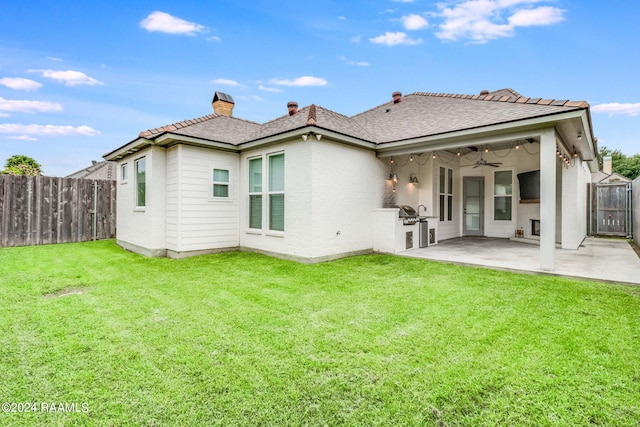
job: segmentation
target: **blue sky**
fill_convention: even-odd
[[[296,100],[302,107],[312,103],[351,116],[390,100],[392,91],[476,94],[485,89],[513,88],[524,96],[588,101],[592,107],[593,128],[600,145],[620,150],[629,155],[640,153],[640,31],[635,21],[640,14],[640,1],[607,2],[591,0],[405,0],[304,2],[287,0],[219,1],[31,1],[3,2],[0,10],[0,166],[13,154],[26,154],[40,162],[46,175],[63,176],[90,165],[105,153],[136,138],[140,131],[212,113],[211,102],[215,90],[231,94],[236,103],[233,116],[263,123],[285,114],[287,101]]]

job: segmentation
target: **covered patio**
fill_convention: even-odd
[[[558,248],[555,252],[555,269],[552,273],[539,267],[539,245],[519,242],[501,238],[477,237],[461,237],[443,241],[436,245],[413,249],[399,253],[398,255],[465,265],[536,274],[546,274],[623,284],[640,285],[640,258],[626,240],[618,239],[587,237],[576,250]]]

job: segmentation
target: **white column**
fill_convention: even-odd
[[[555,270],[556,217],[556,169],[557,163],[555,129],[550,129],[541,133],[540,150],[540,232],[540,266],[542,270],[551,271]]]
[[[561,247],[564,249],[569,249],[573,250],[577,249],[586,236],[586,197],[585,182],[582,172],[580,160],[576,158],[572,166],[562,168],[562,202]]]

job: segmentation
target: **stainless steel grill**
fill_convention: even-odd
[[[411,206],[405,205],[400,205],[396,207],[399,209],[399,216],[403,221],[403,225],[411,225],[416,223],[420,221],[420,219],[416,211]]]

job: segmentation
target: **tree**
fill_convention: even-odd
[[[14,155],[5,161],[5,169],[1,173],[14,175],[37,176],[41,176],[42,174],[41,165],[33,158],[23,155]]]
[[[640,153],[629,157],[623,153],[618,149],[612,150],[603,145],[599,150],[598,157],[600,169],[602,170],[603,158],[609,156],[612,158],[612,171],[633,180],[639,176],[640,176]]]

